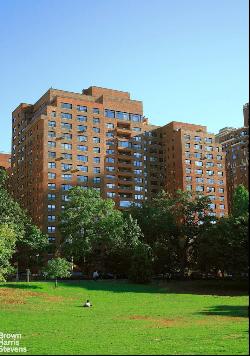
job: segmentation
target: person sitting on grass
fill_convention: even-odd
[[[83,307],[92,307],[92,305],[88,299],[84,304]]]

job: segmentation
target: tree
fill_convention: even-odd
[[[48,261],[48,264],[46,268],[44,269],[43,274],[47,277],[54,279],[55,279],[55,287],[57,287],[58,283],[58,278],[66,278],[70,276],[71,274],[71,263],[66,260],[66,259],[57,257],[59,258],[52,259]]]
[[[152,257],[151,248],[147,245],[141,242],[137,244],[133,250],[132,258],[131,259],[131,265],[129,271],[129,279],[134,282],[139,283],[146,283],[150,282],[152,275]]]
[[[0,224],[0,282],[5,281],[5,279],[6,275],[7,275],[13,271],[13,269],[11,266],[10,261],[15,250],[16,239],[16,235],[14,230],[12,226],[7,224]]]
[[[246,189],[244,185],[241,184],[236,187],[236,188],[233,195],[232,212],[232,216],[236,218],[241,216],[245,216],[249,214],[249,193],[247,189]]]
[[[13,252],[13,256],[17,259],[21,260],[22,263],[27,266],[29,262],[29,254],[44,250],[48,244],[48,240],[46,235],[41,232],[39,228],[34,225],[31,220],[26,211],[20,207],[20,205],[16,202],[14,200],[8,192],[6,186],[7,175],[5,171],[0,170],[0,224],[6,224],[11,227],[16,237],[15,248]]]

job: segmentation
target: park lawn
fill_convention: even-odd
[[[162,284],[140,285],[130,284],[123,281],[69,281],[60,283],[56,290],[52,282],[10,283],[0,283],[0,332],[9,333],[21,333],[20,347],[26,347],[29,355],[82,355],[86,354],[99,355],[133,355],[154,354],[175,355],[248,355],[248,322],[247,311],[248,299],[247,295],[222,294],[214,292],[208,292],[209,286],[204,290],[204,294],[194,288],[190,290],[190,283],[174,282]],[[89,298],[93,304],[93,308],[83,308],[82,303]]]

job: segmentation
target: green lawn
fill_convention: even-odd
[[[131,354],[200,355],[248,355],[248,319],[247,314],[248,296],[244,293],[231,291],[229,283],[219,288],[214,282],[183,282],[159,283],[146,286],[130,284],[122,281],[88,281],[74,282],[59,282],[59,286],[56,290],[51,282],[33,282],[28,284],[24,282],[0,284],[0,332],[9,333],[21,333],[20,347],[27,347],[27,354],[54,355],[67,354],[72,355]],[[89,298],[93,304],[93,308],[83,308],[82,303]]]

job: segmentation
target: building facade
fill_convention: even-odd
[[[205,127],[180,123],[171,123],[163,127],[159,127],[150,124],[148,119],[143,116],[142,101],[131,100],[130,93],[93,86],[79,93],[75,93],[53,89],[48,90],[35,104],[21,104],[14,110],[12,118],[12,178],[13,195],[29,213],[37,225],[48,234],[51,243],[60,241],[58,230],[58,217],[65,205],[69,188],[79,185],[86,189],[90,187],[100,191],[102,197],[113,199],[118,209],[126,209],[134,202],[139,205],[146,199],[150,199],[163,188],[173,193],[177,188],[211,196],[213,213],[219,216],[227,212],[224,169],[224,157],[219,144],[215,144],[213,135],[207,133]]]
[[[243,106],[244,120],[244,126],[238,129],[234,128],[227,128],[221,129],[216,137],[217,142],[221,143],[224,151],[226,155],[226,168],[227,184],[228,202],[229,210],[231,212],[233,195],[236,187],[242,183],[248,190],[249,188],[249,129],[248,125],[249,121],[249,117],[248,104]]]
[[[163,167],[162,171],[163,179],[163,186],[165,190],[172,194],[178,189],[191,192],[195,195],[202,195],[209,196],[211,202],[210,207],[213,211],[209,214],[219,217],[227,216],[227,195],[225,169],[225,155],[222,151],[222,146],[215,141],[215,135],[207,132],[207,128],[204,126],[190,124],[179,122],[172,122],[162,127],[157,129],[160,135],[163,159]]]

